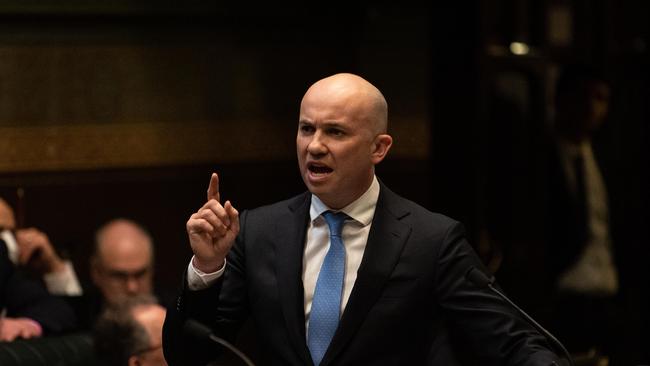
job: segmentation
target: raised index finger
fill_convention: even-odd
[[[212,173],[207,193],[207,200],[215,199],[218,202],[220,202],[219,183],[219,179],[217,173]]]

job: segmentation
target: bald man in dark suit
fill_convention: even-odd
[[[387,104],[380,91],[361,77],[350,74],[337,74],[314,83],[302,99],[296,141],[300,173],[309,191],[288,200],[239,214],[230,201],[221,201],[218,175],[212,175],[208,191],[208,201],[187,221],[187,229],[194,256],[189,265],[177,307],[168,313],[164,335],[165,354],[170,365],[205,364],[213,355],[214,347],[189,340],[179,329],[185,319],[193,318],[211,326],[216,333],[229,338],[250,314],[263,351],[260,363],[274,365],[397,365],[448,364],[448,359],[435,363],[447,349],[435,346],[443,335],[454,334],[455,348],[471,354],[480,365],[552,365],[557,359],[544,338],[497,296],[470,283],[464,276],[472,267],[484,268],[467,241],[461,224],[445,216],[431,212],[389,190],[375,175],[375,166],[385,158],[394,140],[387,133]]]

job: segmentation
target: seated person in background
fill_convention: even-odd
[[[144,295],[138,295],[116,305],[109,305],[99,318],[94,331],[94,338],[96,357],[98,365],[115,366],[158,366],[167,365],[162,352],[162,327],[166,312],[165,308],[157,304],[155,297]]]
[[[90,260],[90,269],[92,281],[96,288],[86,291],[79,304],[72,304],[80,312],[84,312],[80,315],[83,327],[91,327],[104,305],[115,305],[137,295],[153,295],[154,250],[152,239],[145,229],[133,221],[122,219],[114,219],[103,225],[96,233],[94,251]]]
[[[622,259],[621,243],[614,240],[612,223],[618,218],[612,215],[609,190],[611,181],[602,168],[602,163],[607,161],[607,152],[592,147],[595,133],[606,120],[609,108],[610,86],[604,77],[596,70],[585,65],[568,65],[561,71],[556,86],[556,113],[552,140],[549,144],[546,176],[548,180],[546,218],[547,248],[545,271],[545,298],[550,299],[551,325],[558,336],[565,340],[567,347],[573,352],[587,352],[594,347],[599,351],[611,356],[621,339],[620,328],[624,314],[620,296],[621,285],[619,271],[624,269],[617,260]]]
[[[91,277],[94,287],[82,289],[71,263],[60,258],[45,234],[34,228],[16,230],[16,223],[13,210],[4,200],[0,199],[0,236],[8,243],[9,255],[17,265],[25,266],[29,270],[41,275],[50,293],[63,296],[74,308],[83,329],[90,329],[101,310],[104,303],[113,304],[138,294],[153,294],[153,273],[154,251],[152,238],[145,229],[134,221],[118,218],[105,223],[96,233],[93,253],[90,260]]]
[[[75,318],[71,309],[61,300],[50,295],[37,283],[21,277],[20,273],[16,273],[14,266],[9,259],[7,246],[4,241],[0,239],[0,308],[2,313],[0,320],[0,341],[11,341],[17,338],[29,338],[58,333],[72,329],[75,325]]]
[[[142,227],[132,221],[124,219],[115,219],[105,224],[96,233],[94,253],[91,258],[91,274],[93,282],[100,291],[105,301],[111,304],[116,304],[130,297],[140,294],[151,294],[152,290],[154,249],[151,237]]]
[[[55,295],[78,296],[82,294],[82,290],[72,265],[69,261],[61,259],[51,244],[47,235],[36,228],[17,229],[14,211],[4,199],[0,198],[0,236],[7,244],[9,259],[17,266],[26,267],[29,271],[39,275],[43,280],[49,292]]]

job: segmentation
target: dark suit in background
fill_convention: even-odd
[[[45,335],[59,333],[73,329],[75,325],[75,316],[71,309],[61,300],[51,295],[39,284],[21,276],[15,269],[8,257],[5,241],[0,240],[0,309],[6,309],[6,317],[25,317],[37,321],[42,327]]]
[[[553,128],[544,145],[546,161],[543,166],[545,185],[543,209],[545,215],[543,221],[544,247],[538,275],[541,279],[540,300],[550,327],[572,352],[577,353],[594,350],[609,357],[613,364],[637,364],[634,340],[635,327],[631,315],[638,311],[631,296],[638,267],[634,248],[638,241],[634,233],[638,230],[628,223],[634,211],[622,203],[630,199],[628,191],[634,192],[634,186],[618,178],[623,169],[611,140],[612,132],[606,123],[611,91],[610,84],[600,71],[585,65],[567,65],[561,72],[556,83],[555,100],[556,111]]]
[[[595,293],[565,290],[560,284],[563,275],[580,261],[590,242],[589,211],[588,202],[582,201],[576,194],[562,165],[557,142],[549,143],[546,168],[547,174],[545,244],[545,270],[540,273],[542,277],[543,311],[549,325],[559,338],[564,340],[569,348],[575,353],[586,352],[592,348],[608,356],[615,362],[630,363],[636,356],[631,343],[635,327],[628,324],[633,305],[630,301],[630,292],[633,287],[634,273],[637,269],[631,266],[629,243],[621,239],[623,212],[614,192],[618,186],[611,171],[614,167],[601,157],[598,150],[594,151],[594,157],[601,173],[607,192],[606,199],[609,214],[607,227],[610,239],[610,252],[613,268],[616,272],[617,288],[614,293]]]

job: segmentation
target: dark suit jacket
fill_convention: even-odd
[[[13,264],[8,258],[6,245],[4,241],[0,240],[0,309],[7,309],[7,317],[26,317],[37,321],[42,327],[45,334],[53,334],[74,329],[75,323],[75,317],[73,312],[63,301],[52,296],[39,284],[21,276],[21,274],[16,272]]]
[[[393,193],[382,184],[380,194],[367,244],[355,284],[336,333],[321,365],[421,365],[438,356],[432,348],[440,334],[451,333],[462,351],[472,352],[478,364],[549,365],[556,359],[544,339],[499,298],[488,291],[479,289],[465,279],[466,272],[473,266],[483,267],[465,238],[462,226],[451,219],[431,212]],[[306,342],[302,278],[302,259],[311,195],[306,192],[289,200],[242,213],[240,217],[241,231],[229,257],[225,275],[211,288],[196,292],[185,289],[178,300],[177,307],[168,312],[164,332],[165,355],[170,365],[202,364],[210,357],[208,347],[182,336],[179,328],[184,318],[191,317],[210,325],[219,334],[228,337],[248,315],[252,316],[260,343],[265,351],[262,364],[283,365],[312,365]]]

